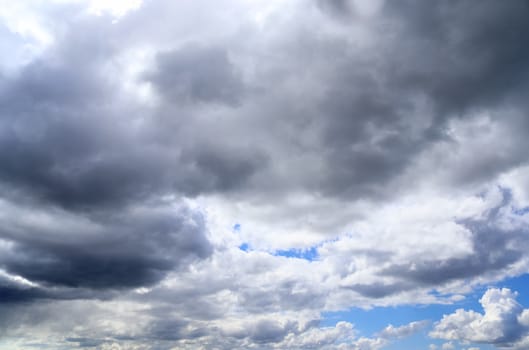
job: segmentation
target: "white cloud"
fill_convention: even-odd
[[[142,4],[142,0],[88,0],[88,8],[89,12],[99,15],[103,14],[104,12],[108,12],[116,17],[120,17],[124,15],[128,12],[133,10],[137,10]]]
[[[454,350],[455,348],[454,344],[451,342],[446,342],[448,343],[443,343],[441,347],[442,350]]]
[[[383,338],[399,338],[408,336],[416,333],[424,328],[428,325],[429,321],[415,321],[403,326],[396,327],[390,324],[383,331],[379,333],[379,336]]]
[[[486,291],[480,301],[484,310],[483,314],[471,310],[467,311],[460,309],[449,315],[444,315],[442,319],[434,325],[434,329],[430,332],[430,336],[437,338],[482,343],[495,344],[502,347],[509,348],[519,348],[522,343],[526,342],[529,335],[529,329],[525,323],[525,316],[527,313],[516,300],[517,293],[506,288],[500,289],[493,288]]]
[[[374,338],[362,337],[347,319],[330,328],[317,325],[326,312],[369,307],[457,302],[474,287],[529,272],[529,215],[524,208],[529,202],[526,110],[525,95],[526,48],[501,30],[507,24],[523,33],[528,22],[511,2],[488,3],[470,12],[453,5],[407,7],[382,0],[244,1],[30,0],[0,3],[1,74],[0,93],[0,294],[8,308],[0,317],[0,328],[9,339],[27,337],[56,347],[80,344],[98,348],[171,347],[186,349],[377,349],[426,327],[423,321],[383,328]],[[490,289],[481,300],[485,312],[458,310],[436,324],[431,336],[451,340],[441,347],[448,350],[452,341],[474,341],[522,348],[528,345],[529,312],[516,303],[514,292]],[[488,54],[468,53],[466,42]],[[480,36],[490,25],[498,35]],[[294,255],[312,248],[310,259]],[[278,250],[287,250],[295,256],[279,256]]]

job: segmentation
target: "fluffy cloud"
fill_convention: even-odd
[[[424,321],[384,328],[373,337],[360,336],[352,324],[343,320],[332,327],[319,326],[323,312],[362,307],[455,302],[477,285],[529,273],[528,176],[526,98],[529,50],[523,40],[529,31],[529,14],[525,1],[452,1],[426,5],[420,1],[270,1],[148,0],[141,2],[59,1],[26,1],[0,9],[0,49],[5,54],[0,61],[0,278],[0,328],[14,349],[41,342],[53,347],[133,348],[377,349],[425,327]],[[529,322],[529,313],[517,306],[511,292],[491,290],[482,298],[485,314],[460,310],[437,323],[431,335],[445,339],[475,341],[522,348],[527,341],[522,335]]]
[[[467,311],[460,309],[456,310],[453,314],[446,315],[435,325],[433,330],[430,334],[432,337],[498,345],[502,348],[508,348],[521,349],[525,347],[529,338],[529,331],[527,317],[529,310],[523,308],[516,300],[516,293],[506,288],[501,289],[488,289],[480,300],[484,310],[483,314],[471,310]]]
[[[408,336],[417,332],[425,327],[429,323],[426,321],[415,321],[407,325],[396,327],[392,325],[388,325],[379,335],[383,338],[398,338]]]

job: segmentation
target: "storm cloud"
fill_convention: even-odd
[[[24,2],[0,11],[0,167],[0,344],[16,349],[45,343],[51,347],[180,349],[378,349],[430,327],[426,320],[385,327],[367,337],[346,319],[326,324],[326,313],[362,308],[455,303],[478,287],[528,273],[529,129],[525,92],[529,87],[529,2],[453,0],[433,3],[416,0],[382,1],[344,0],[242,1],[230,0],[101,2],[80,1]],[[520,307],[501,313],[502,334],[494,338],[472,333],[488,328],[498,300],[515,300],[507,289],[490,289],[481,300],[486,314],[459,310],[434,324],[429,336],[456,341],[470,341],[522,348],[527,340],[526,313]]]

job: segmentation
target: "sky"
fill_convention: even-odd
[[[529,2],[522,0],[394,0],[30,0],[14,1],[0,0],[0,349],[182,350],[497,350],[521,350],[529,348],[529,88]]]

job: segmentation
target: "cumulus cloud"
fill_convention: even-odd
[[[374,307],[456,302],[477,286],[529,273],[528,152],[527,91],[529,50],[524,40],[529,32],[529,9],[525,1],[452,1],[426,5],[419,0],[386,1],[338,0],[176,1],[76,1],[24,1],[0,9],[0,187],[0,330],[15,350],[46,342],[50,347],[226,349],[377,349],[428,326],[424,321],[384,328],[372,336],[358,333],[359,326],[342,319],[331,327],[321,326],[325,312]],[[459,310],[435,324],[432,336],[454,341],[471,341],[523,348],[529,313],[516,303],[512,291],[490,289],[481,300],[485,313]]]
[[[480,313],[472,310],[468,311],[461,309],[456,310],[453,314],[443,316],[439,322],[435,324],[430,336],[437,338],[476,342],[480,343],[495,344],[502,348],[507,348],[522,349],[527,342],[529,331],[526,316],[529,312],[528,310],[523,308],[516,300],[517,293],[506,288],[500,289],[493,288],[486,291],[480,301],[485,313]]]
[[[398,338],[408,336],[413,334],[417,332],[427,326],[428,321],[416,321],[403,326],[397,327],[392,325],[388,325],[383,331],[379,333],[380,337],[385,338]]]

